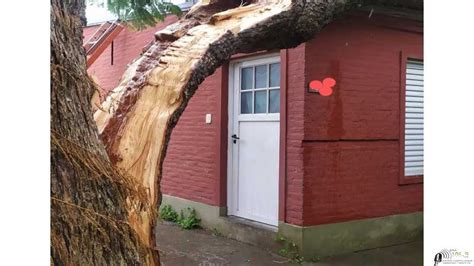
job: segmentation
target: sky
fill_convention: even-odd
[[[100,7],[96,5],[88,5],[86,8],[86,14],[88,25],[92,25],[102,23],[106,21],[115,20],[116,16],[109,12],[105,6],[107,1],[105,0],[98,0],[95,2],[99,3],[103,3],[105,7]],[[185,0],[171,0],[171,2],[177,5],[182,4],[183,4],[187,1]]]

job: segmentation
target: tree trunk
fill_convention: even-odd
[[[163,163],[171,132],[199,84],[234,54],[294,47],[311,38],[337,15],[347,10],[361,5],[364,1],[352,0],[261,0],[245,6],[241,6],[241,1],[230,1],[208,0],[196,4],[185,17],[176,23],[156,33],[156,39],[142,56],[130,65],[124,75],[120,84],[107,99],[100,110],[95,113],[95,119],[112,163],[126,172],[146,188],[149,201],[158,208],[161,196],[159,185]],[[145,232],[154,226],[154,220],[150,220],[151,224],[133,223],[143,242],[148,242],[150,235]],[[388,1],[393,5],[401,5],[419,8],[423,1],[417,0]],[[383,2],[374,0],[366,2],[374,3]]]
[[[204,0],[193,7],[189,13],[178,22],[157,33],[156,40],[141,57],[132,63],[126,72],[121,83],[108,98],[93,120],[90,103],[94,88],[86,73],[86,59],[82,45],[82,24],[84,16],[84,0],[51,0],[51,259],[53,264],[82,265],[155,265],[159,264],[153,231],[160,195],[159,183],[162,166],[171,132],[199,84],[234,54],[238,53],[293,47],[309,39],[338,14],[361,3],[356,0],[262,0],[240,7],[241,0]],[[387,1],[393,4],[419,5],[420,0]],[[99,128],[102,143],[99,139],[95,122]]]
[[[84,0],[51,0],[51,140],[51,263],[57,265],[121,265],[158,264],[158,252],[151,249],[148,243],[143,243],[128,222],[131,210],[145,211],[153,215],[142,187],[133,183],[132,179],[120,173],[111,165],[103,145],[99,139],[96,125],[93,119],[90,102],[94,88],[92,82],[87,78],[85,53],[82,47],[82,21],[84,21]],[[142,206],[136,207],[139,202]]]

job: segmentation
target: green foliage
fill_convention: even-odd
[[[299,264],[303,263],[303,257],[299,255],[298,247],[295,243],[291,242],[290,242],[284,237],[278,234],[275,240],[275,241],[282,244],[283,246],[282,248],[278,250],[279,254],[288,258],[290,262],[295,264]]]
[[[191,229],[198,228],[201,220],[197,217],[195,209],[189,208],[190,207],[186,208],[186,213],[182,210],[181,209],[180,215],[177,222],[183,229]]]
[[[181,228],[186,229],[192,229],[200,227],[200,220],[197,216],[195,209],[189,207],[184,210],[181,210],[180,215],[173,209],[171,205],[167,204],[168,205],[164,205],[160,208],[160,212],[159,214],[161,219],[172,222],[177,223]]]
[[[294,255],[294,256],[290,258],[291,262],[298,264],[302,264],[304,262],[304,258],[298,254]]]
[[[172,205],[164,205],[160,210],[160,218],[166,221],[175,222],[179,221],[178,220],[178,215],[176,211],[175,212],[171,206]]]
[[[158,22],[163,21],[167,14],[181,15],[181,9],[170,2],[165,2],[162,0],[107,0],[107,9],[118,17],[123,23],[127,24],[133,28],[139,30],[148,27],[154,27]],[[100,7],[104,7],[104,0],[87,0],[88,5],[94,5]]]
[[[275,239],[275,242],[281,243],[285,243],[286,242],[286,238],[283,236],[279,234],[278,234]]]

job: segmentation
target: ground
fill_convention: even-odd
[[[183,230],[178,226],[167,223],[160,223],[157,228],[157,238],[161,261],[163,266],[189,265],[295,265],[286,258],[279,255],[274,251],[270,251],[234,240],[219,236],[212,232],[200,229],[190,230]],[[391,265],[417,266],[423,264],[423,243],[420,241],[400,245],[363,251],[324,259],[318,262],[306,262],[302,265],[327,266],[333,266],[354,265],[352,266]]]

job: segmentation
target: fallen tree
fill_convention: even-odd
[[[259,0],[241,4],[241,0],[204,0],[197,4],[178,22],[156,33],[156,39],[141,56],[129,66],[118,86],[94,115],[102,142],[98,141],[96,128],[92,124],[89,100],[92,94],[90,81],[85,78],[85,60],[79,46],[78,21],[70,21],[61,16],[66,11],[77,20],[81,16],[73,8],[83,8],[80,1],[67,1],[67,5],[57,0],[52,0],[52,22],[65,24],[52,31],[52,136],[52,256],[54,262],[107,262],[111,264],[129,263],[135,258],[136,263],[157,264],[158,260],[153,229],[157,218],[155,214],[160,201],[160,181],[162,166],[171,132],[199,84],[234,54],[294,47],[309,39],[342,12],[368,3],[386,4],[422,9],[422,0],[375,1],[347,0]],[[84,208],[97,216],[92,222],[80,218]],[[102,237],[92,234],[91,224],[99,224],[98,229],[105,229]],[[74,36],[74,41],[65,46],[61,34]],[[98,217],[110,217],[121,222],[111,224],[102,221]],[[73,57],[67,57],[65,51],[73,49]],[[93,256],[90,260],[81,261],[80,256]],[[115,241],[124,241],[116,246],[109,246]],[[64,143],[71,143],[73,148],[65,147]],[[85,157],[93,158],[93,162],[87,161]],[[121,251],[114,255],[116,247]],[[94,244],[83,244],[90,240]]]
[[[154,264],[158,262],[158,252],[142,241],[128,222],[130,214],[133,210],[153,214],[154,208],[147,198],[144,188],[111,164],[97,131],[90,104],[90,100],[95,90],[93,83],[87,76],[85,54],[82,45],[82,27],[84,19],[84,0],[51,0],[51,30],[50,34],[51,48],[51,107],[50,111],[51,147],[50,153],[51,165],[51,265],[129,265]]]
[[[114,164],[127,172],[147,189],[150,201],[157,207],[160,198],[159,184],[162,166],[171,132],[190,99],[201,82],[234,54],[293,47],[309,39],[338,14],[346,10],[360,5],[362,1],[300,1],[283,0],[279,1],[259,1],[242,7],[239,1],[209,1],[195,5],[185,17],[178,22],[156,33],[156,40],[142,56],[129,67],[121,83],[113,92],[95,116],[101,136],[109,156]],[[149,217],[144,224],[137,223],[137,231],[141,231],[142,239],[147,241],[154,223],[153,217]]]

